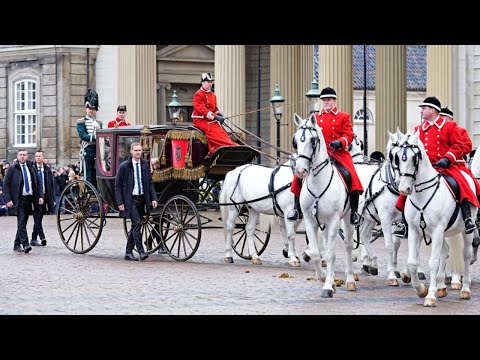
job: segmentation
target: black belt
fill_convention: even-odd
[[[140,195],[132,195],[132,198],[135,199],[144,199],[144,194]]]

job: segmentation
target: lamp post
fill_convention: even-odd
[[[367,120],[368,113],[367,110],[367,46],[365,45],[363,46],[364,54],[364,89],[363,106],[364,114],[363,112],[364,134],[364,155],[368,156],[368,132],[367,125],[368,127]]]
[[[311,84],[313,84],[312,85],[311,89],[307,92],[305,96],[306,96],[308,101],[310,112],[310,114],[319,112],[320,110],[320,92],[318,88],[318,83],[315,78],[314,78]]]
[[[274,95],[270,100],[275,118],[276,120],[276,124],[277,128],[276,129],[277,137],[276,141],[277,149],[277,162],[281,161],[280,160],[280,121],[282,117],[283,113],[283,104],[285,100],[280,94],[280,90],[279,89],[278,84],[275,85]]]
[[[180,115],[181,105],[182,107],[181,103],[179,103],[177,99],[178,97],[175,90],[173,90],[172,101],[168,104],[168,108],[171,122],[174,126],[178,122]]]

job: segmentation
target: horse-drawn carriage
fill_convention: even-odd
[[[142,146],[144,159],[151,162],[152,176],[159,201],[159,206],[143,219],[141,232],[143,242],[148,253],[153,253],[163,247],[174,260],[188,260],[195,254],[201,241],[202,230],[221,227],[210,224],[213,220],[208,218],[206,210],[219,209],[212,192],[225,177],[226,173],[240,165],[252,162],[258,154],[256,150],[238,141],[238,146],[220,147],[211,157],[207,156],[208,150],[206,137],[201,131],[188,123],[179,123],[172,125],[132,126],[97,130],[96,176],[98,189],[88,182],[80,179],[72,181],[64,188],[58,203],[67,205],[57,213],[57,225],[60,236],[66,247],[74,253],[86,253],[93,249],[99,240],[107,218],[118,218],[118,214],[108,215],[107,205],[114,209],[118,209],[115,193],[115,178],[120,164],[128,158],[131,144],[138,141]],[[242,211],[236,223],[234,250],[241,258],[250,259],[246,246],[245,225],[248,219],[248,211]],[[259,253],[263,252],[267,245],[270,237],[270,231],[257,229],[255,233],[256,246]],[[126,237],[130,228],[130,219],[122,219]]]

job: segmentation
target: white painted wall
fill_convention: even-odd
[[[101,45],[98,51],[96,66],[96,90],[99,95],[100,108],[97,114],[97,119],[103,122],[103,127],[106,127],[108,122],[116,117],[116,110],[118,105],[118,45]]]

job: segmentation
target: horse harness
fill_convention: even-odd
[[[235,202],[232,198],[238,186],[242,172],[247,168],[254,164],[250,164],[240,171],[238,176],[237,181],[230,197],[232,203],[228,204],[218,204],[221,205],[235,205],[238,211],[242,210],[241,209],[240,205],[244,205],[263,200],[272,197],[273,207],[276,216],[283,217],[284,213],[279,205],[277,200],[276,195],[285,190],[291,187],[291,182],[275,190],[274,187],[274,180],[276,175],[280,169],[282,165],[277,166],[272,172],[270,177],[270,181],[268,187],[269,194],[259,198],[253,200],[240,202]],[[277,208],[280,213],[282,214],[277,213]]]
[[[422,230],[424,240],[427,246],[431,244],[431,239],[428,241],[426,237],[425,228],[427,227],[424,216],[424,211],[431,202],[440,186],[440,180],[442,177],[448,187],[449,185],[441,173],[439,173],[431,179],[421,183],[417,184],[414,182],[415,191],[419,193],[428,189],[436,187],[430,197],[422,208],[418,206],[409,198],[410,202],[420,213],[420,227]],[[394,158],[395,170],[399,171],[400,176],[409,176],[416,180],[416,176],[418,172],[419,162],[422,158],[421,152],[415,152],[414,148],[419,150],[418,146],[407,143],[410,136],[409,134],[406,140],[400,147],[403,147],[402,162],[407,160],[406,152],[409,148],[414,152],[413,163],[414,161],[415,170],[413,174],[407,173],[401,173],[399,169],[399,160],[398,153],[396,153]],[[444,232],[448,230],[454,223],[458,215],[460,207],[458,200],[454,197],[456,206],[454,211]],[[421,189],[418,188],[425,185],[425,187]],[[391,151],[389,157],[392,157]]]

